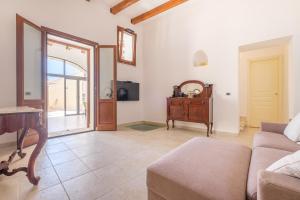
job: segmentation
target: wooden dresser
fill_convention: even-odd
[[[209,138],[209,134],[212,133],[213,121],[213,102],[212,93],[213,85],[209,84],[205,84],[200,81],[192,80],[184,82],[178,86],[180,94],[180,97],[171,97],[167,98],[167,120],[166,120],[168,131],[169,129],[169,121],[172,120],[172,126],[174,129],[174,122],[175,120],[179,121],[200,123],[205,124],[207,128],[207,135]],[[195,88],[198,83],[201,89],[193,89],[198,92],[194,94],[189,91],[186,95],[187,91],[183,91],[183,88],[188,86],[188,84],[193,84]],[[188,87],[190,91],[192,87]]]

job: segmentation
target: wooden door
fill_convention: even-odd
[[[112,45],[107,45],[105,46],[98,46],[96,49],[97,60],[96,75],[96,101],[96,130],[112,131],[117,129],[117,121],[116,116],[117,118],[116,111],[117,107],[116,100],[117,102],[116,79],[117,75],[116,66],[116,46]]]
[[[249,125],[252,127],[260,127],[261,122],[265,121],[268,122],[278,122],[280,118],[280,107],[279,109],[281,94],[281,80],[280,76],[281,66],[281,60],[278,56],[276,58],[254,61],[250,63],[250,83],[249,81],[250,91],[248,100],[249,102]]]
[[[42,118],[42,122],[46,127],[46,114],[45,89],[46,71],[43,66],[44,66],[45,59],[44,58],[46,54],[45,50],[46,40],[46,34],[42,32],[40,27],[22,17],[18,15],[16,17],[16,45],[17,77],[17,106],[27,106],[42,109],[44,110]],[[37,143],[38,139],[37,133],[30,129],[29,132],[24,140],[24,147],[32,145]]]

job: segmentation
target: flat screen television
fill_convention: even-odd
[[[137,83],[129,81],[117,81],[117,100],[120,101],[139,101],[139,83]]]

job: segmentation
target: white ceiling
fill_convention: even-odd
[[[135,17],[156,7],[168,1],[169,0],[140,0],[140,1],[130,6],[124,10],[117,14],[123,14],[131,18]],[[122,1],[120,0],[101,0],[110,7],[112,7]]]

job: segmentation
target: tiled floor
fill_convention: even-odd
[[[52,114],[52,116],[48,117],[48,131],[51,136],[52,132],[54,134],[57,132],[65,131],[67,130],[71,130],[82,129],[87,128],[86,116],[84,115],[79,115],[63,116],[65,115],[60,116],[58,115],[56,116]]]
[[[172,149],[194,137],[201,136],[205,136],[205,133],[180,129],[171,129],[169,132],[162,128],[144,133],[126,128],[122,128],[116,132],[95,132],[76,135],[49,140],[44,150],[41,154],[36,164],[36,172],[41,176],[41,180],[38,186],[33,186],[28,182],[24,173],[20,173],[11,177],[0,176],[0,200],[30,200],[32,199],[53,200],[147,200],[146,179],[146,167],[151,163]],[[248,130],[238,136],[221,134],[213,135],[215,138],[244,144],[251,146],[254,130]],[[4,148],[0,150],[0,160],[6,159],[11,148]],[[25,159],[14,162],[14,166],[21,166],[28,161]],[[32,147],[25,150],[30,154]]]

